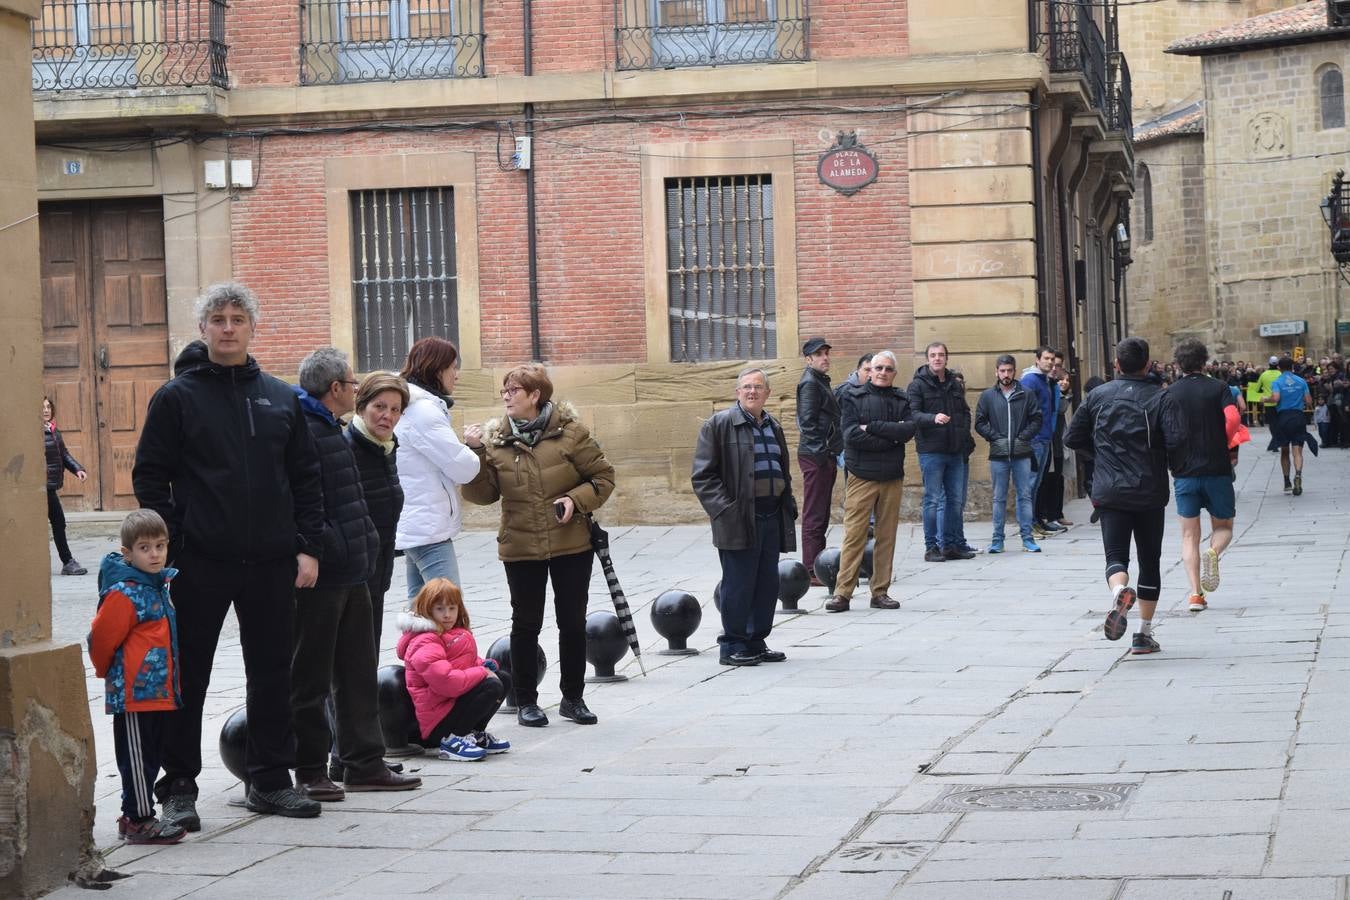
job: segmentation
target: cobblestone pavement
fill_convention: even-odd
[[[475,764],[416,759],[426,787],[414,793],[353,795],[308,822],[251,816],[227,804],[240,787],[219,765],[215,743],[222,721],[245,697],[234,622],[221,641],[207,712],[200,834],[173,848],[133,848],[116,842],[118,784],[99,681],[88,681],[100,765],[95,835],[111,866],[136,877],[117,883],[107,896],[162,897],[458,896],[525,897],[1060,898],[1290,898],[1328,900],[1347,896],[1350,850],[1341,832],[1350,810],[1350,756],[1343,750],[1350,717],[1350,610],[1333,602],[1346,591],[1348,452],[1332,450],[1307,463],[1304,497],[1282,494],[1278,464],[1259,433],[1240,463],[1237,540],[1223,561],[1223,585],[1204,614],[1187,613],[1175,518],[1168,522],[1157,656],[1132,658],[1100,633],[1107,602],[1099,538],[1084,501],[1071,504],[1072,530],[1044,542],[1045,551],[926,565],[912,525],[902,526],[895,589],[901,610],[825,614],[823,588],[801,601],[808,614],[779,617],[770,644],[787,652],[788,663],[735,670],[717,666],[712,592],[719,570],[706,527],[614,528],[615,565],[637,613],[648,677],[626,657],[627,683],[593,685],[586,696],[602,723],[588,729],[557,718],[547,730],[522,729],[504,715],[494,730],[514,742],[513,752]],[[475,533],[457,542],[469,606],[482,648],[507,631],[508,607],[492,534]],[[706,606],[693,657],[662,656],[647,613],[652,597],[671,586],[688,589]],[[93,576],[54,579],[57,637],[82,641],[95,602]],[[387,604],[382,658],[391,663],[401,579]],[[75,549],[91,570],[111,542],[82,538]],[[544,636],[551,663],[541,702],[556,704],[556,643]],[[608,608],[607,594],[597,576],[591,608]],[[977,544],[988,537],[988,523],[972,523],[967,533]]]

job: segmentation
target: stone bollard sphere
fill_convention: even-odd
[[[799,613],[803,611],[798,608],[798,602],[809,590],[809,575],[803,563],[792,559],[780,560],[778,567],[778,598],[782,604],[779,613]]]
[[[628,651],[628,644],[621,624],[616,614],[609,611],[596,611],[587,615],[585,624],[586,646],[586,659],[593,665],[595,674],[585,680],[592,683],[627,681],[627,676],[615,674],[615,666]]]

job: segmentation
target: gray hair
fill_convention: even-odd
[[[881,350],[873,354],[873,362],[882,357],[888,358],[897,369],[898,372],[898,360],[894,352],[887,350]]]
[[[235,282],[224,282],[211,285],[195,302],[195,311],[199,325],[204,326],[211,314],[232,305],[238,307],[247,314],[251,322],[256,324],[259,319],[259,303],[255,294],[241,283]]]
[[[311,352],[300,362],[298,374],[300,386],[309,394],[317,399],[322,397],[328,393],[333,382],[343,380],[349,369],[348,355],[335,347],[322,347]]]
[[[766,389],[769,387],[769,377],[767,373],[764,369],[757,367],[751,367],[743,369],[738,375],[736,385],[739,388],[744,378],[750,375],[758,373],[763,377]]]

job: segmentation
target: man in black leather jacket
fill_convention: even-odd
[[[1140,603],[1141,629],[1133,635],[1132,654],[1156,653],[1161,649],[1152,636],[1152,620],[1160,593],[1160,558],[1169,493],[1167,454],[1184,440],[1183,427],[1174,402],[1157,378],[1149,376],[1149,345],[1143,338],[1125,338],[1116,348],[1116,366],[1121,376],[1095,389],[1077,410],[1063,438],[1067,448],[1093,451],[1095,460],[1091,497],[1100,515],[1108,584],[1112,591],[1112,608],[1103,631],[1113,641],[1124,635],[1127,613],[1137,597]],[[1130,537],[1134,540],[1138,566],[1137,590],[1129,586]]]
[[[933,417],[912,414],[905,394],[893,386],[897,365],[895,353],[883,350],[873,356],[870,380],[865,384],[847,387],[843,392],[842,414],[846,467],[849,473],[845,503],[845,534],[834,596],[824,607],[831,613],[849,610],[867,538],[869,518],[875,507],[875,540],[872,575],[869,580],[872,608],[895,609],[900,605],[889,596],[904,469],[904,444],[914,437],[916,425]]]
[[[802,526],[803,563],[811,577],[812,586],[820,586],[813,570],[815,558],[825,546],[825,538],[829,525],[831,498],[837,474],[837,456],[843,449],[839,404],[831,387],[829,375],[831,346],[822,337],[812,337],[802,347],[806,364],[797,388],[797,422],[799,433],[798,460],[803,479]]]

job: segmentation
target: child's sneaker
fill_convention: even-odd
[[[121,816],[118,821],[118,833],[127,843],[137,845],[162,845],[175,844],[183,840],[187,832],[179,825],[163,822],[153,817],[137,823],[126,816]]]
[[[441,760],[474,761],[482,760],[488,752],[477,745],[472,735],[459,736],[451,735],[441,741],[438,756]]]
[[[510,741],[497,737],[486,731],[474,732],[471,737],[479,748],[489,755],[505,753],[511,749]]]
[[[1189,595],[1189,610],[1192,612],[1199,612],[1207,609],[1207,602],[1203,593]]]

